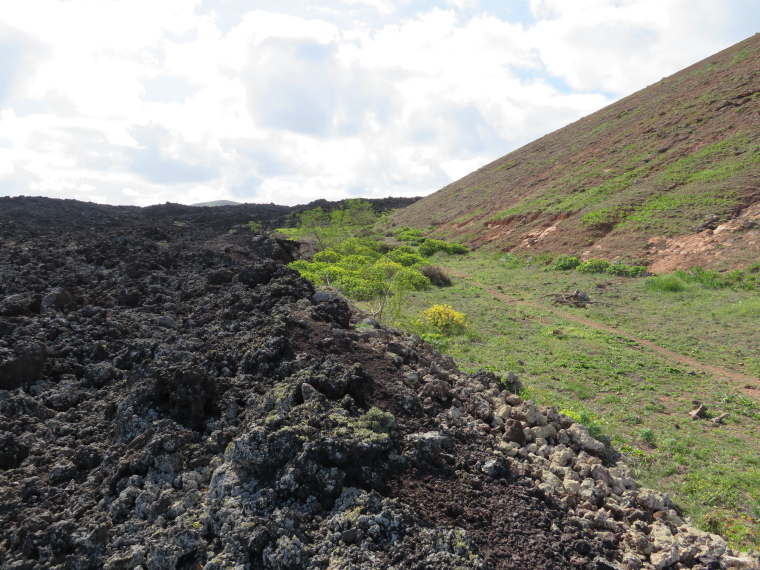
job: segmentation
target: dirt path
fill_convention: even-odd
[[[577,315],[548,306],[529,301],[520,300],[509,296],[484,284],[474,281],[470,275],[447,268],[450,273],[460,278],[468,280],[471,284],[481,288],[497,298],[509,303],[534,307],[549,311],[568,320],[583,324],[596,329],[606,331],[633,341],[656,352],[665,357],[682,364],[688,365],[701,372],[709,373],[722,378],[735,385],[738,390],[756,400],[760,400],[760,380],[751,376],[741,375],[720,367],[700,362],[690,357],[667,349],[653,342],[637,336]]]

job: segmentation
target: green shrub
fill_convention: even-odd
[[[652,447],[656,447],[657,445],[655,432],[650,428],[645,428],[640,431],[639,436],[640,439],[645,442]]]
[[[608,261],[600,259],[589,259],[589,260],[577,266],[576,270],[582,273],[588,274],[597,273],[603,273],[607,271],[611,264]]]
[[[440,352],[445,352],[448,348],[450,343],[447,337],[444,335],[436,333],[424,333],[420,335],[421,339],[431,344],[434,348]]]
[[[581,264],[581,260],[576,256],[568,256],[564,255],[557,258],[554,263],[553,268],[556,270],[562,270],[560,271],[576,269]]]
[[[384,257],[375,261],[371,266],[367,265],[365,273],[369,278],[370,274],[374,278],[381,279],[389,279],[404,267],[402,265],[386,257]]]
[[[447,253],[455,255],[464,255],[468,253],[467,247],[462,244],[456,243],[448,243]]]
[[[408,243],[412,245],[419,245],[424,242],[426,238],[422,237],[422,231],[417,229],[412,229],[408,227],[403,227],[394,232],[394,233],[397,240],[399,241]]]
[[[398,426],[394,416],[388,412],[384,412],[375,407],[371,407],[364,415],[357,419],[358,426],[380,434],[384,433],[389,434],[398,429]]]
[[[626,276],[626,277],[630,276],[630,268],[628,265],[620,263],[616,263],[609,265],[606,270],[606,273],[619,276]]]
[[[370,264],[372,260],[371,257],[360,255],[348,255],[339,259],[337,265],[349,271],[358,271]]]
[[[294,239],[314,241],[321,250],[330,247],[336,248],[348,239],[367,235],[371,227],[377,219],[370,202],[359,199],[344,200],[341,206],[328,212],[319,207],[299,213],[298,216],[299,222],[296,228],[291,228],[286,232]]]
[[[391,284],[395,289],[409,291],[413,290],[420,291],[428,288],[430,284],[430,280],[418,270],[412,268],[404,267],[396,272],[391,279]]]
[[[320,262],[310,262],[303,260],[298,260],[288,265],[292,268],[298,271],[303,278],[313,281],[316,285],[333,284],[340,279],[340,277],[347,271],[337,265]]]
[[[441,240],[427,239],[418,247],[419,254],[428,257],[439,251],[442,251],[451,254],[462,255],[468,252],[466,246],[456,243],[448,243]]]
[[[388,258],[406,267],[411,267],[417,265],[424,264],[425,260],[422,256],[415,252],[407,252],[402,250],[400,251],[401,248],[397,248],[386,254]]]
[[[313,260],[314,262],[335,263],[341,259],[341,255],[335,251],[331,249],[327,249],[314,255]]]
[[[341,243],[335,250],[343,255],[361,255],[373,258],[380,257],[380,245],[377,241],[367,238],[348,238]]]
[[[635,266],[630,266],[630,276],[633,277],[638,277],[642,275],[643,273],[647,272],[647,267],[645,266],[633,265]]]
[[[686,284],[675,274],[669,274],[665,275],[646,278],[645,285],[648,289],[655,291],[670,292],[676,292],[685,291],[687,288]]]
[[[313,264],[305,260],[298,260],[289,264],[289,267],[296,270],[300,272],[306,270],[310,270]]]
[[[334,281],[334,285],[342,291],[348,296],[357,300],[364,301],[371,300],[382,292],[381,283],[376,281],[367,279],[357,273],[351,272],[344,272]]]
[[[448,245],[444,241],[432,239],[426,239],[419,247],[418,251],[422,256],[428,257],[439,251],[448,252]]]

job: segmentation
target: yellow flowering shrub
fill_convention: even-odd
[[[449,335],[462,333],[466,327],[465,320],[465,314],[454,310],[450,305],[434,305],[420,314],[420,320],[422,324],[430,326],[441,334]]]

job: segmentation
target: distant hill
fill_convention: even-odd
[[[756,35],[574,123],[537,140],[485,166],[397,213],[390,222],[396,226],[435,227],[434,234],[448,236],[473,246],[505,251],[556,251],[610,259],[621,257],[629,261],[646,261],[657,271],[698,265],[721,268],[743,266],[760,258],[760,35]]]
[[[225,200],[215,200],[217,201],[212,201],[193,204],[190,206],[197,207],[209,207],[228,206],[232,206],[241,205],[241,203],[233,201]]]
[[[131,206],[111,206],[68,199],[64,200],[50,198],[21,196],[17,197],[0,197],[0,235],[12,235],[19,226],[34,227],[37,231],[56,232],[65,227],[128,227],[148,223],[152,219],[171,217],[177,226],[199,226],[221,228],[228,228],[254,221],[260,223],[263,229],[271,230],[293,224],[301,212],[318,207],[328,211],[341,206],[343,202],[320,199],[304,205],[286,206],[253,203],[230,205],[218,204],[218,207],[208,208],[171,203],[143,207]],[[378,214],[406,207],[420,198],[389,198],[366,199]]]

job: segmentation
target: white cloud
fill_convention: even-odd
[[[430,192],[519,146],[743,38],[749,21],[758,21],[758,4],[753,0],[671,0],[529,0],[533,22],[515,0],[507,5],[475,0],[445,0],[438,9],[431,3],[392,3],[385,0],[326,0],[319,4],[302,0],[286,3],[263,0],[251,11],[247,2],[227,0],[29,0],[4,9],[0,31],[0,193],[46,195],[142,205],[167,201],[191,203],[214,199],[291,203],[348,196],[418,195]]]
[[[472,172],[481,166],[486,162],[486,157],[478,156],[468,160],[453,159],[441,162],[441,167],[448,177],[453,180],[456,180]]]
[[[394,7],[392,3],[387,0],[343,0],[343,3],[347,5],[352,5],[363,4],[371,7],[375,9],[378,13],[383,14],[390,14],[394,11]]]
[[[606,0],[581,0],[570,2],[559,0],[530,0],[533,13],[539,20],[530,31],[531,41],[549,73],[564,80],[573,89],[585,91],[600,91],[620,96],[639,89],[744,38],[743,26],[737,12],[730,25],[725,20],[725,14],[731,14],[740,5],[746,5],[745,17],[757,19],[760,15],[760,4],[748,5],[742,0],[727,0],[723,2],[708,0],[621,0],[614,2]],[[725,41],[725,27],[731,25],[737,29],[730,42]]]

